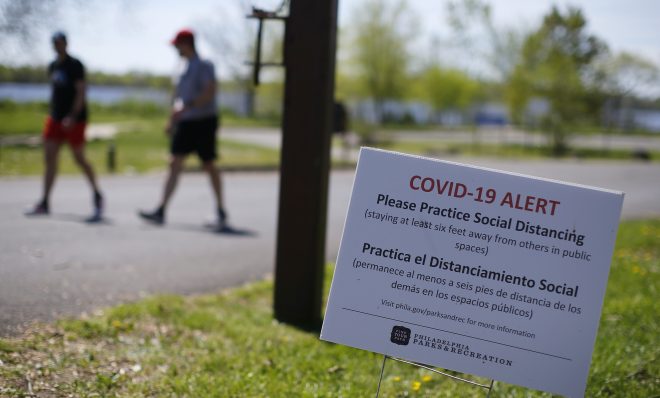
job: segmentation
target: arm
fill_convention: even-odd
[[[166,135],[171,137],[172,133],[173,135],[174,127],[176,110],[174,107],[175,102],[176,98],[176,90],[171,91],[170,100],[170,114],[164,129],[164,131]]]
[[[180,117],[181,113],[188,109],[191,109],[197,107],[201,107],[207,104],[213,100],[216,92],[217,84],[214,78],[206,82],[201,92],[194,98],[188,102],[184,103],[182,107],[178,109],[174,109],[171,116],[171,122],[176,122],[179,117]]]
[[[200,94],[195,98],[188,104],[184,104],[184,109],[186,108],[201,107],[212,101],[215,95],[216,91],[216,83],[215,78],[207,82],[204,86]]]
[[[78,117],[84,108],[86,99],[86,86],[85,71],[84,67],[80,61],[74,60],[71,72],[71,78],[74,82],[74,87],[75,93],[72,106],[70,112],[65,117],[62,122],[64,128],[68,129],[74,125]]]
[[[86,91],[86,84],[85,80],[80,79],[75,82],[75,95],[72,108],[70,113],[64,118],[62,123],[65,128],[69,128],[74,125],[77,117],[83,109],[85,101]]]

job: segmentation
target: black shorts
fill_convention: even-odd
[[[172,155],[186,155],[192,152],[196,152],[200,159],[204,162],[213,160],[217,158],[216,147],[216,133],[218,125],[218,116],[212,116],[206,118],[180,121],[177,125],[174,132],[171,143],[170,151]]]

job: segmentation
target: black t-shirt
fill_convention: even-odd
[[[85,72],[84,67],[80,61],[68,55],[63,61],[56,60],[51,62],[48,68],[48,72],[52,87],[52,91],[50,105],[50,116],[56,120],[61,120],[71,112],[74,103],[75,95],[75,82],[85,79]],[[85,103],[76,118],[77,121],[87,121],[87,108]]]

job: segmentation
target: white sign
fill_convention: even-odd
[[[350,204],[321,335],[322,339],[392,356],[573,397],[583,397],[602,306],[623,198],[621,193],[453,163],[364,148],[360,155]]]

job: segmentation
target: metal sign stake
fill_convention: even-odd
[[[452,375],[430,367],[422,364],[416,363],[401,359],[384,355],[379,378],[377,391],[376,394],[376,398],[379,398],[380,390],[384,372],[386,360],[389,359],[425,369],[434,373],[436,373],[452,379],[478,387],[488,390],[486,398],[490,398],[491,393],[494,385],[494,379],[491,379],[490,384],[484,384]]]

